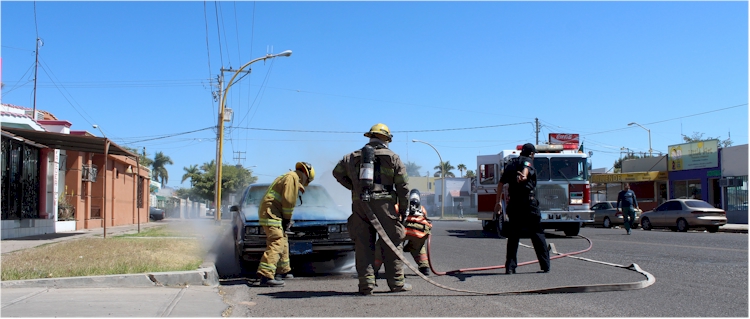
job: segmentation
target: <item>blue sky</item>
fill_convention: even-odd
[[[725,140],[730,133],[735,146],[748,143],[748,2],[204,2],[36,2],[15,2],[2,1],[2,102],[32,108],[35,37],[42,38],[36,107],[73,123],[72,129],[101,134],[90,126],[97,123],[115,143],[170,155],[169,186],[179,187],[184,167],[211,161],[216,155],[216,132],[212,129],[148,141],[144,140],[216,126],[218,104],[212,97],[220,67],[236,69],[254,58],[291,49],[294,54],[252,64],[252,73],[232,86],[226,105],[234,110],[234,120],[227,125],[223,162],[235,164],[237,155],[264,182],[292,168],[297,160],[314,164],[321,183],[332,183],[331,169],[343,155],[361,147],[368,140],[361,135],[377,122],[386,123],[395,135],[391,149],[432,174],[439,161],[433,148],[410,140],[419,139],[435,145],[444,160],[476,170],[476,156],[496,153],[535,140],[534,118],[541,120],[540,144],[552,133],[579,133],[587,151],[593,151],[592,166],[610,168],[624,146],[637,152],[648,152],[648,132],[627,123],[636,122],[650,129],[653,150],[666,152],[668,145],[683,143],[681,135],[698,132]]]

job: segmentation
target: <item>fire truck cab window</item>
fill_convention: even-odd
[[[483,164],[481,165],[480,166],[480,178],[479,180],[481,185],[493,185],[498,183],[495,179],[495,164]]]
[[[552,180],[558,180],[563,181],[567,180],[574,181],[580,181],[585,179],[586,171],[585,158],[550,158]]]
[[[541,157],[539,158],[534,158],[533,162],[533,166],[536,172],[537,177],[537,181],[550,181],[550,171],[549,166],[550,168],[549,159],[547,158]]]

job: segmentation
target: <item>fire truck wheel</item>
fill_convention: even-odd
[[[573,226],[569,226],[563,230],[566,236],[576,236],[579,234],[580,230],[580,224],[577,224]]]
[[[482,220],[482,229],[489,232],[494,230],[493,228],[492,221],[484,220]]]

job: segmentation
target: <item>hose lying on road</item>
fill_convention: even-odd
[[[440,288],[452,291],[484,295],[508,295],[531,294],[570,293],[589,292],[620,291],[640,289],[645,288],[651,285],[655,282],[655,278],[649,273],[643,270],[636,264],[632,264],[628,266],[619,265],[582,258],[571,256],[577,254],[590,250],[592,246],[591,240],[585,237],[579,236],[589,241],[589,247],[582,251],[571,253],[561,254],[556,251],[554,245],[550,245],[550,251],[555,254],[554,258],[571,257],[590,262],[594,262],[635,271],[645,276],[645,280],[629,283],[596,284],[590,285],[563,286],[548,288],[517,291],[497,292],[484,292],[460,289],[449,287],[438,283],[432,280],[423,274],[405,258],[401,249],[397,249],[385,232],[377,218],[372,211],[369,205],[363,204],[366,208],[365,212],[368,218],[380,236],[391,250],[396,253],[397,257],[417,275],[426,281]],[[462,269],[450,272],[443,273],[439,273],[434,270],[429,253],[430,238],[428,238],[428,261],[433,272],[439,275],[444,275],[449,273],[453,273],[504,268],[504,266],[498,266]],[[518,265],[530,264],[538,261],[538,260],[520,263]],[[527,244],[522,246],[529,247]]]

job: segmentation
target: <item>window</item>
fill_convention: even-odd
[[[685,205],[692,208],[714,208],[713,206],[704,201],[692,200],[690,201],[685,201]]]
[[[539,158],[533,158],[533,165],[536,172],[537,177],[537,181],[550,181],[550,168],[549,170],[550,165],[549,158],[541,157]]]
[[[585,158],[550,158],[551,176],[552,180],[569,181],[580,181],[585,180],[586,174]]]
[[[682,210],[682,205],[677,201],[674,201],[666,203],[666,210],[671,211],[677,211]]]
[[[480,185],[494,185],[498,183],[495,178],[496,172],[496,164],[481,164],[480,167]]]
[[[674,199],[702,199],[701,188],[701,180],[682,180],[673,182],[674,192]]]

